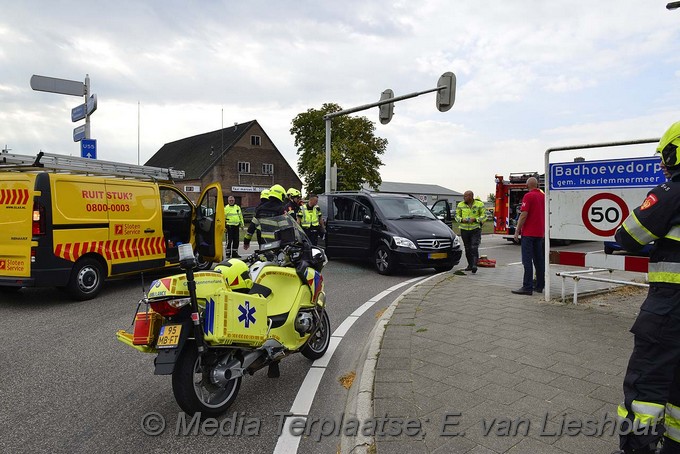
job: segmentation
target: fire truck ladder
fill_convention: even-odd
[[[36,156],[13,154],[3,150],[0,154],[0,170],[16,170],[20,169],[31,170],[49,170],[96,175],[115,176],[146,180],[167,181],[182,180],[185,175],[185,171],[157,167],[137,165],[90,159],[89,158],[75,157],[49,153],[39,152]]]

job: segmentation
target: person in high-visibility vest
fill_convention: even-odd
[[[286,208],[289,214],[295,219],[297,219],[297,213],[299,212],[301,204],[301,195],[300,191],[294,188],[289,188],[287,192],[288,199],[289,199],[286,205]]]
[[[486,210],[482,201],[474,198],[473,192],[469,190],[463,194],[464,200],[458,203],[457,206],[454,219],[459,225],[462,240],[464,244],[466,257],[468,265],[465,271],[471,271],[473,274],[477,272],[477,264],[479,257],[479,246],[481,242],[481,228],[486,218]]]
[[[663,439],[662,454],[680,453],[680,153],[680,122],[676,122],[663,135],[657,147],[661,160],[661,167],[669,180],[652,189],[640,206],[634,209],[615,233],[615,240],[628,251],[636,251],[653,241],[654,245],[649,260],[648,269],[649,291],[630,330],[634,335],[634,347],[629,360],[623,384],[624,402],[617,408],[621,427],[630,431],[619,431],[621,453],[655,453],[658,440]]]
[[[240,258],[238,253],[239,241],[239,229],[244,226],[244,220],[240,206],[235,204],[235,198],[232,196],[228,196],[228,204],[224,207],[227,241],[226,249],[228,255],[232,258]]]
[[[254,233],[259,232],[258,242],[268,243],[274,240],[274,233],[277,227],[277,222],[270,220],[272,218],[286,214],[285,204],[283,202],[286,192],[284,188],[279,184],[275,184],[268,190],[268,200],[260,204],[257,208],[252,220],[244,237],[244,249],[248,250],[250,246],[250,242]]]
[[[315,194],[309,194],[307,203],[302,205],[297,215],[298,217],[298,221],[303,230],[314,246],[318,245],[318,239],[320,235],[322,239],[325,232],[325,228],[321,210],[318,205],[318,196]]]

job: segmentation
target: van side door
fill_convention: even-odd
[[[200,197],[194,213],[194,217],[192,237],[192,243],[194,250],[205,260],[215,262],[221,261],[223,257],[222,240],[224,235],[225,227],[224,202],[220,183],[213,183],[205,188]]]
[[[452,224],[453,216],[456,214],[452,212],[452,207],[450,203],[445,199],[437,201],[430,210],[436,217],[446,224],[452,229]]]
[[[326,243],[327,250],[332,257],[362,258],[369,255],[372,224],[371,210],[365,205],[350,197],[340,196],[330,196],[329,199]]]

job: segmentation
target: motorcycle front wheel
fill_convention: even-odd
[[[184,348],[176,364],[172,377],[172,383],[173,393],[178,404],[185,412],[191,415],[200,412],[202,417],[216,417],[224,413],[230,406],[236,398],[241,384],[242,377],[238,377],[227,382],[226,387],[221,387],[212,383],[210,379],[211,366],[204,365],[203,371],[199,371],[198,353],[194,343],[189,343]]]
[[[306,358],[313,360],[321,358],[327,351],[330,341],[331,330],[329,318],[325,309],[322,314],[321,324],[317,330],[311,336],[307,343],[302,347],[301,352]]]

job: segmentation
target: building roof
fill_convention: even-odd
[[[397,182],[391,182],[383,181],[377,190],[381,192],[391,192],[413,194],[427,194],[462,197],[463,194],[438,185],[428,184],[407,183]],[[365,184],[364,188],[370,191],[374,191],[374,189],[369,187]]]
[[[185,180],[200,179],[210,170],[235,143],[239,141],[249,128],[257,123],[256,119],[248,122],[178,140],[164,145],[147,161],[145,165],[159,167],[180,169],[185,171]]]

